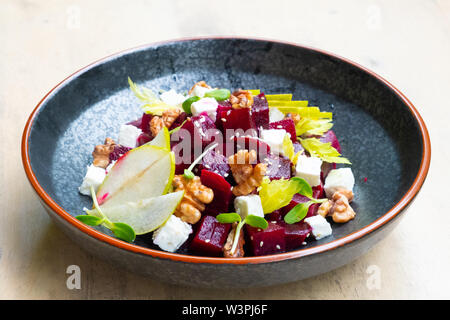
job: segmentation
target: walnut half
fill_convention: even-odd
[[[353,199],[354,196],[352,190],[338,189],[333,195],[331,200],[328,200],[321,204],[318,210],[318,214],[324,217],[331,216],[334,222],[339,223],[343,223],[347,222],[352,219],[357,215],[350,205],[350,203]]]
[[[200,178],[196,176],[192,179],[187,179],[181,175],[176,175],[174,178],[172,183],[176,191],[184,190],[185,192],[181,201],[174,214],[182,220],[193,225],[201,219],[201,212],[205,210],[205,204],[209,203],[213,200],[214,196],[213,190],[201,184]]]
[[[233,109],[246,108],[250,108],[253,104],[253,96],[251,92],[247,90],[239,90],[234,92],[230,95],[230,99],[229,99]]]
[[[106,138],[104,144],[102,145],[97,145],[92,153],[93,159],[93,165],[97,167],[105,168],[109,165],[110,161],[109,157],[110,153],[114,151],[114,147],[116,144],[113,139],[109,138]]]
[[[240,196],[247,195],[254,191],[257,187],[261,185],[262,180],[266,173],[267,169],[267,164],[260,163],[253,166],[252,163],[256,161],[256,150],[247,151],[249,150],[240,150],[234,155],[229,157],[228,160],[233,176],[237,184],[238,185],[234,186],[232,191],[235,196]]]
[[[162,116],[153,116],[151,120],[150,121],[150,130],[154,138],[160,131],[163,127],[171,128],[170,127],[178,117],[180,115],[181,111],[180,109],[176,108],[172,108],[165,110],[162,114]]]

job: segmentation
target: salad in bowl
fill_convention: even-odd
[[[93,208],[84,208],[84,213],[76,218],[91,226],[104,225],[118,238],[131,243],[141,238],[164,251],[229,258],[267,255],[299,249],[309,241],[319,240],[332,234],[333,225],[351,221],[356,214],[351,205],[355,180],[348,159],[341,155],[341,147],[333,130],[332,113],[322,111],[317,107],[308,105],[308,101],[293,100],[292,94],[271,94],[253,89],[238,89],[233,91],[219,87],[215,88],[202,81],[197,82],[185,94],[172,90],[156,93],[129,80],[131,89],[141,103],[143,116],[118,128],[117,142],[107,136],[103,144],[96,145],[92,153],[93,159],[79,188],[81,194],[92,197]]]

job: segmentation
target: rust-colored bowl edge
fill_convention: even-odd
[[[331,250],[349,243],[362,237],[381,227],[395,217],[409,205],[423,185],[429,169],[431,157],[431,144],[429,134],[425,124],[418,111],[405,95],[388,81],[372,71],[344,57],[322,50],[289,42],[260,38],[250,38],[230,36],[214,37],[183,38],[147,44],[115,53],[90,64],[75,72],[59,83],[44,96],[34,109],[26,122],[22,137],[21,151],[23,164],[26,175],[32,186],[41,199],[57,214],[73,226],[96,239],[122,249],[159,258],[192,263],[227,264],[253,264],[274,262],[306,256]],[[56,203],[45,191],[38,181],[32,169],[29,154],[29,148],[28,141],[33,121],[41,106],[50,94],[63,84],[78,74],[113,57],[149,47],[183,41],[204,40],[208,39],[235,39],[265,41],[298,47],[330,56],[343,61],[356,67],[376,78],[396,93],[409,109],[419,126],[422,137],[423,152],[419,171],[410,188],[405,194],[390,210],[367,226],[339,239],[318,246],[282,253],[257,257],[229,258],[208,257],[171,253],[143,247],[128,243],[100,232],[84,224],[72,216]]]

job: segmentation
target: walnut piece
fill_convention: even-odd
[[[266,173],[267,169],[267,164],[260,163],[253,166],[252,163],[256,162],[256,150],[247,151],[249,150],[240,150],[234,155],[229,157],[228,160],[233,176],[237,184],[238,185],[234,186],[232,192],[236,196],[248,195],[261,185],[262,180]]]
[[[349,203],[350,199],[346,196],[350,196],[351,199],[353,199],[353,193],[348,190],[339,190],[334,193],[332,198],[333,202],[333,206],[331,210],[332,211],[331,215],[334,222],[339,223],[343,223],[347,222],[355,217],[356,215],[355,211],[352,208]]]
[[[176,175],[174,178],[172,183],[176,191],[185,190],[184,196],[181,201],[174,214],[182,220],[193,225],[201,219],[201,212],[205,210],[205,204],[209,203],[213,200],[214,196],[213,190],[203,185],[200,180],[200,177],[196,176],[192,179],[187,179],[182,175]]]
[[[193,87],[189,90],[188,94],[191,95],[194,90],[196,86],[198,86],[210,89],[212,88],[208,85],[207,85],[205,81],[200,81],[196,83],[195,83]]]
[[[251,92],[247,90],[239,90],[237,91],[236,91],[231,94],[229,99],[233,109],[246,108],[250,108],[253,104],[253,96]]]
[[[181,111],[180,109],[176,108],[172,108],[165,110],[162,114],[162,116],[153,116],[150,122],[150,130],[154,138],[158,133],[164,127],[170,128],[170,127],[178,117],[180,115]]]
[[[319,206],[318,210],[318,214],[324,217],[331,216],[334,222],[339,223],[343,223],[347,222],[352,219],[357,215],[350,205],[350,203],[354,197],[353,191],[340,188],[333,194],[332,199],[324,202]]]
[[[289,118],[293,120],[294,122],[294,124],[296,124],[301,121],[301,116],[299,114],[295,113],[288,113],[286,116],[286,118]]]
[[[233,223],[233,224],[223,249],[224,255],[224,257],[229,258],[243,257],[244,255],[244,246],[245,242],[244,238],[244,234],[242,231],[239,233],[239,237],[237,245],[234,253],[231,253],[232,246],[234,241],[234,239],[236,232],[237,222]]]
[[[116,144],[113,139],[109,138],[106,138],[104,144],[95,146],[93,153],[92,151],[93,161],[93,165],[97,167],[106,168],[108,166],[110,162],[109,157],[110,153],[114,151],[114,147]]]

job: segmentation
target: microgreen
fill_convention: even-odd
[[[136,236],[135,232],[132,227],[124,223],[119,222],[115,223],[111,222],[104,214],[98,204],[96,194],[92,185],[90,189],[94,205],[94,209],[95,208],[100,217],[89,215],[81,215],[74,217],[84,223],[91,226],[96,226],[102,224],[106,227],[111,230],[116,237],[120,239],[128,242],[132,242],[135,240]]]
[[[196,102],[196,101],[200,100],[200,97],[196,96],[195,96],[187,98],[182,104],[182,107],[187,114],[192,114],[191,107],[192,103]]]
[[[216,89],[205,93],[204,97],[209,97],[213,98],[218,101],[222,101],[227,100],[230,96],[230,91],[227,89]]]
[[[298,204],[287,213],[284,218],[284,221],[289,224],[297,223],[298,222],[305,218],[309,209],[310,205],[311,205],[316,202],[312,201],[308,201],[308,202]]]
[[[195,176],[193,172],[192,171],[194,168],[208,152],[218,146],[218,143],[214,143],[214,144],[210,146],[198,157],[192,162],[188,169],[185,169],[183,174],[184,178],[189,179],[193,179]]]
[[[177,127],[169,131],[169,134],[173,134],[179,130],[180,130],[183,125],[187,122],[187,119],[185,120]]]
[[[221,223],[232,223],[236,222],[238,223],[236,227],[235,233],[231,250],[231,254],[234,254],[235,250],[236,250],[241,230],[244,224],[247,224],[253,227],[262,229],[266,229],[268,226],[268,222],[262,217],[254,215],[247,215],[243,221],[239,214],[235,213],[224,213],[217,215],[216,219]]]

